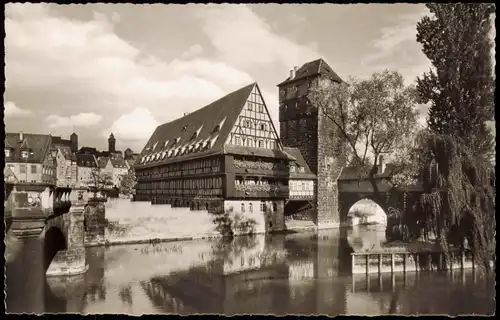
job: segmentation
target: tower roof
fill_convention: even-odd
[[[295,77],[291,79],[290,76],[285,80],[276,86],[281,86],[285,84],[291,83],[305,78],[314,76],[321,75],[325,76],[336,82],[342,83],[340,82],[344,82],[322,58],[312,61],[306,63],[299,68],[298,69],[295,74]]]
[[[112,132],[109,137],[110,141],[111,140],[116,138],[114,136]]]

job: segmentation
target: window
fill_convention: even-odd
[[[248,110],[252,111],[253,110],[253,106],[252,102],[248,102]]]
[[[20,166],[20,173],[26,173],[26,165],[22,164]]]
[[[260,208],[262,212],[266,212],[267,211],[267,207],[265,202],[261,202]]]
[[[266,131],[267,129],[267,125],[265,123],[261,123],[260,126],[260,130]]]
[[[5,157],[10,157],[10,150],[9,149],[5,149]]]
[[[241,203],[241,213],[244,213],[245,211],[245,204],[243,203]]]
[[[278,210],[278,206],[276,202],[273,202],[273,212],[279,211]]]
[[[37,169],[36,165],[31,165],[31,172],[32,174],[36,174],[37,173]]]
[[[259,140],[258,144],[259,148],[263,148],[264,146],[264,141],[263,140]]]
[[[300,173],[304,173],[305,172],[305,168],[303,167],[299,167],[299,171]]]
[[[236,137],[234,138],[235,142],[235,145],[240,145],[241,141],[240,142],[240,137]]]
[[[270,149],[275,149],[275,142],[274,141],[270,141],[269,146]]]
[[[295,166],[290,166],[290,172],[295,172]]]
[[[21,153],[22,158],[26,159],[27,157],[28,159],[29,153],[28,151],[22,151],[22,155]]]
[[[249,203],[249,212],[253,212],[253,204],[251,203]]]
[[[258,108],[258,112],[263,113],[264,112],[263,107],[263,105],[259,105]]]

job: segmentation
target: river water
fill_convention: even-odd
[[[9,258],[7,262],[6,312],[53,313],[117,314],[214,313],[230,315],[237,314],[325,314],[329,315],[432,314],[493,314],[495,309],[494,280],[482,277],[470,271],[449,273],[430,272],[365,276],[361,275],[351,276],[349,272],[351,246],[366,246],[363,242],[379,241],[378,235],[372,231],[356,228],[352,230],[336,230],[268,236],[238,237],[231,243],[216,239],[141,245],[129,245],[87,248],[88,272],[83,276],[65,279],[45,277],[41,261],[40,240],[24,240],[19,256]]]

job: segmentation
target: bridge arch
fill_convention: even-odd
[[[59,227],[52,227],[46,231],[44,238],[44,266],[45,270],[47,270],[58,251],[67,249],[67,242],[66,238],[63,233]]]
[[[354,225],[359,224],[372,224],[387,225],[388,211],[376,201],[368,197],[360,199],[353,203],[351,203],[349,208],[347,208],[347,217],[349,221]]]

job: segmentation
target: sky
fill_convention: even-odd
[[[5,8],[6,87],[4,98],[6,131],[11,132],[47,133],[68,138],[73,131],[79,134],[79,144],[106,149],[108,136],[112,132],[117,140],[117,149],[123,150],[129,147],[139,153],[157,125],[176,119],[252,82],[259,84],[268,108],[279,132],[277,84],[288,77],[290,69],[321,57],[345,80],[350,76],[363,78],[383,69],[397,70],[403,75],[407,84],[414,83],[417,76],[429,69],[430,64],[416,41],[416,23],[428,12],[423,4],[358,4],[350,5],[328,4],[300,5],[206,5],[202,4],[174,5],[91,4],[85,5],[9,4]],[[421,107],[421,121],[425,118],[426,108]]]

